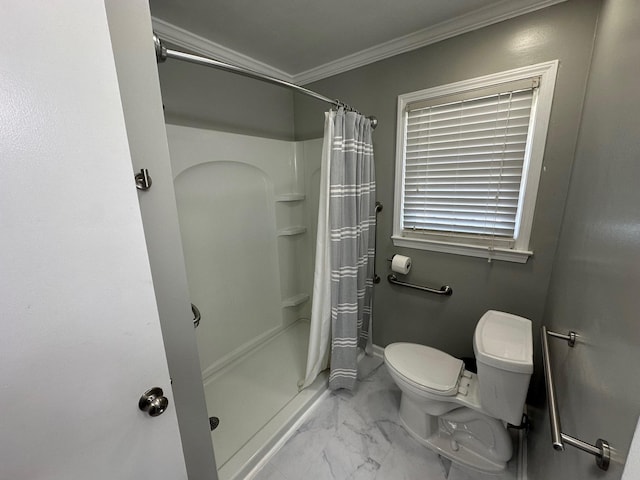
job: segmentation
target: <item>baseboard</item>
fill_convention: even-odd
[[[383,347],[373,344],[373,356],[378,357],[376,358],[384,359],[384,347]]]

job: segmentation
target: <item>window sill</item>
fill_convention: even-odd
[[[393,235],[392,239],[394,246],[418,249],[476,257],[520,263],[526,263],[529,257],[533,255],[532,251],[517,250],[502,248],[495,248],[491,249],[485,246],[471,245],[458,243],[444,242],[404,237]]]

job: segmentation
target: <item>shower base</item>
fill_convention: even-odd
[[[220,421],[212,436],[220,480],[231,480],[242,479],[278,441],[289,428],[327,388],[327,377],[325,373],[310,387],[298,393],[297,382],[304,377],[309,333],[309,321],[299,320],[280,333],[210,377],[204,385],[207,407],[209,415],[219,417]]]

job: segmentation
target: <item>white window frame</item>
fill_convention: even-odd
[[[529,244],[544,153],[559,61],[556,60],[538,64],[405,94],[398,96],[395,188],[394,221],[392,238],[394,246],[449,253],[500,260],[524,263],[534,254],[529,248]],[[519,226],[512,249],[486,245],[476,245],[465,242],[461,237],[459,243],[455,237],[441,240],[403,236],[401,226],[403,211],[403,191],[405,167],[405,131],[407,123],[406,108],[408,104],[424,100],[467,92],[510,82],[539,78],[540,84],[532,113],[523,168],[521,187],[521,199],[519,205]]]

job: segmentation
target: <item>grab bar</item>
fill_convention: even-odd
[[[413,284],[405,282],[399,281],[395,275],[389,274],[387,278],[390,283],[401,286],[412,288],[423,291],[440,295],[451,296],[453,292],[452,288],[448,285],[444,285],[439,289],[435,289],[428,287]]]
[[[192,303],[191,304],[191,309],[194,316],[193,322],[194,326],[195,329],[199,326],[201,318],[201,314],[198,308]]]
[[[567,335],[559,334],[555,332],[548,331],[546,327],[542,325],[542,349],[544,370],[550,421],[552,442],[553,448],[558,451],[563,451],[565,443],[595,456],[596,463],[599,468],[607,471],[610,463],[611,452],[610,445],[606,440],[598,439],[595,446],[576,438],[562,432],[555,389],[551,367],[548,342],[548,336],[563,339],[567,341],[570,347],[574,347],[576,338],[576,332],[571,332]]]
[[[377,240],[377,231],[378,215],[383,209],[383,205],[380,201],[376,201],[375,206],[375,215],[376,221],[374,227],[374,243],[373,247],[374,251],[373,264],[373,284],[380,284],[380,276],[376,272],[376,268],[377,244],[376,246]]]

